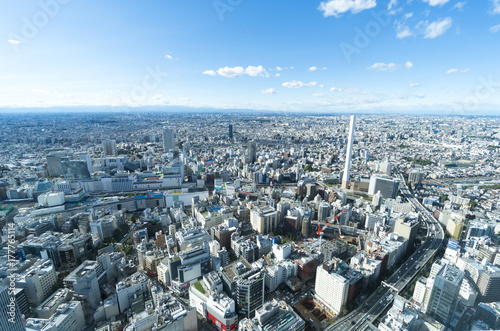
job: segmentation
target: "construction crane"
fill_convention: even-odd
[[[322,229],[319,223],[318,225],[318,229],[316,232],[316,234],[320,236],[320,248],[321,246],[323,233],[324,231],[329,225],[334,224],[336,223],[338,227],[340,236],[340,238],[343,238],[343,234],[342,236],[340,225],[338,221],[339,217],[348,209],[346,208],[334,217],[332,221],[331,222],[329,218],[326,219],[327,223]]]

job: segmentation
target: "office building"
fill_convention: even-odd
[[[278,212],[273,208],[269,206],[265,206],[261,207],[257,207],[251,210],[250,217],[250,221],[252,228],[260,234],[269,234],[273,232],[277,229],[278,223]]]
[[[26,330],[29,331],[66,331],[71,330],[78,331],[83,330],[86,326],[82,305],[79,301],[71,301],[70,302],[64,303],[58,306],[55,313],[49,319],[29,318],[26,322]]]
[[[257,147],[255,141],[250,141],[248,147],[248,152],[247,157],[248,163],[252,163],[256,162],[257,159],[256,154]]]
[[[73,289],[75,293],[82,295],[94,310],[98,306],[101,300],[100,287],[104,285],[107,279],[106,272],[103,268],[101,263],[96,261],[86,260],[66,277],[64,278],[63,283],[66,288]]]
[[[90,173],[88,169],[88,165],[85,161],[75,160],[70,160],[68,161],[64,161],[61,163],[64,177],[67,180],[90,180]]]
[[[239,313],[245,315],[250,315],[264,304],[265,284],[264,273],[259,269],[253,269],[237,277],[236,284],[236,299]]]
[[[424,173],[419,171],[420,170],[412,170],[409,175],[409,182],[414,184],[416,185],[420,185],[422,182],[424,175]]]
[[[441,323],[446,324],[450,316],[450,313],[454,310],[464,274],[464,272],[453,266],[446,264],[437,274],[435,278],[426,313]]]
[[[371,175],[370,180],[368,191],[368,195],[371,196],[375,195],[379,191],[384,199],[394,199],[396,195],[399,188],[399,180],[391,178],[387,176],[377,175]]]
[[[336,314],[340,314],[347,301],[349,289],[349,281],[341,275],[326,270],[321,266],[317,268],[316,276],[315,291],[317,297],[320,301],[323,304],[330,310]]]
[[[163,127],[162,134],[163,150],[166,154],[167,153],[174,150],[175,149],[174,134],[172,130],[166,127]]]
[[[28,300],[31,304],[38,305],[52,293],[52,287],[56,284],[57,280],[55,269],[52,261],[45,259],[40,259],[32,266],[25,271],[17,275],[15,279],[16,287],[24,289]]]
[[[492,265],[486,265],[484,269],[480,274],[479,279],[477,284],[479,289],[481,302],[495,302],[500,301],[500,268]]]
[[[11,300],[12,297],[9,292],[9,288],[6,286],[0,285],[0,327],[2,330],[17,331],[24,331],[25,329],[23,322],[23,316],[22,316],[18,306],[14,301],[14,304]]]
[[[118,302],[120,313],[122,313],[131,307],[136,299],[141,298],[147,294],[147,283],[148,279],[146,275],[140,272],[136,272],[116,284],[116,294]]]
[[[36,314],[38,318],[48,319],[55,314],[58,307],[62,304],[69,301],[71,298],[70,290],[67,288],[61,288],[56,291],[51,295],[41,304],[36,308]]]
[[[103,156],[118,156],[118,154],[116,146],[116,141],[114,140],[103,140],[102,142]]]
[[[350,181],[350,171],[352,152],[353,145],[354,141],[355,125],[355,116],[351,114],[350,120],[349,133],[348,140],[348,144],[346,152],[346,160],[345,165],[342,182],[342,188],[347,189],[349,181]]]
[[[228,129],[228,135],[230,140],[233,140],[233,125],[231,124],[229,124]]]
[[[413,248],[415,241],[419,228],[419,218],[418,216],[415,218],[405,217],[401,217],[397,219],[395,225],[394,232],[403,237],[408,239],[407,250],[411,250]]]
[[[208,242],[206,242],[191,249],[185,250],[178,254],[171,257],[169,261],[169,277],[171,284],[173,290],[180,293],[188,290],[189,284],[195,280],[199,280],[204,275],[211,271],[211,260]]]

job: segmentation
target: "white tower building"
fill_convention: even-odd
[[[346,189],[349,181],[350,179],[350,171],[352,152],[352,147],[354,138],[355,126],[355,116],[351,114],[350,121],[350,125],[348,143],[346,154],[346,160],[344,172],[343,174],[342,185],[343,188]]]

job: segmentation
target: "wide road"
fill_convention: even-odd
[[[324,330],[364,330],[368,327],[367,323],[373,321],[392,303],[394,296],[406,286],[415,276],[424,265],[435,255],[442,245],[444,238],[444,231],[432,214],[420,204],[418,200],[409,192],[402,175],[398,174],[401,184],[400,190],[403,195],[414,207],[416,211],[420,214],[421,222],[426,222],[428,231],[426,241],[413,253],[408,260],[401,265],[385,282],[390,287],[383,284],[359,307],[347,315],[343,317]]]

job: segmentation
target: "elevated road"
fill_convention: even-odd
[[[369,329],[369,323],[373,322],[392,302],[396,294],[404,289],[413,279],[424,266],[428,262],[432,259],[441,247],[444,239],[444,231],[438,222],[430,212],[426,209],[420,203],[409,191],[405,184],[403,176],[400,173],[396,176],[400,179],[401,185],[400,190],[403,196],[412,204],[414,208],[420,215],[420,221],[426,223],[428,231],[426,239],[419,249],[412,254],[409,259],[405,262],[384,282],[391,286],[389,287],[382,285],[373,293],[368,297],[362,305],[347,315],[341,318],[324,330],[364,330]]]

